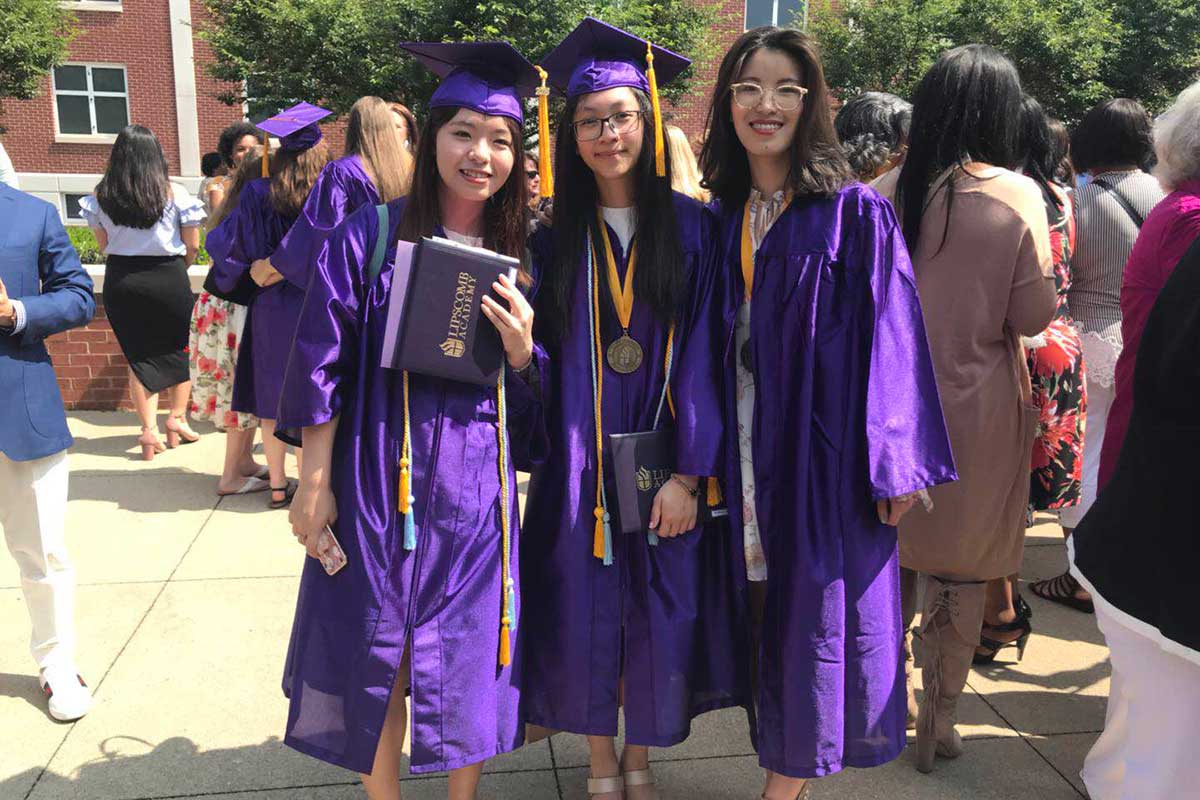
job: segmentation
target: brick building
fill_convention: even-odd
[[[13,162],[23,189],[56,205],[67,224],[83,224],[78,214],[78,200],[92,191],[104,169],[112,142],[121,128],[132,122],[152,128],[163,147],[173,179],[195,193],[199,186],[201,154],[214,149],[221,129],[244,116],[241,109],[222,104],[216,96],[230,88],[211,78],[203,66],[214,58],[207,44],[193,34],[207,19],[202,0],[55,0],[76,10],[81,33],[72,45],[69,59],[44,80],[43,92],[29,101],[6,100],[0,123],[6,130],[1,139]],[[126,366],[105,315],[103,304],[98,302],[96,319],[86,328],[51,338],[48,345],[54,359],[65,402],[71,408],[113,408],[127,405]],[[703,131],[709,95],[721,55],[744,29],[764,24],[784,24],[803,17],[806,0],[694,0],[717,8],[718,19],[712,30],[713,57],[697,64],[691,92],[682,103],[668,109],[668,116],[694,139]],[[333,151],[340,152],[341,125],[330,129]],[[103,266],[92,266],[98,296],[103,280]],[[193,268],[193,284],[198,290],[204,268]]]

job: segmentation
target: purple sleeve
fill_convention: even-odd
[[[671,383],[676,416],[676,469],[680,474],[706,476],[719,475],[724,434],[719,359],[723,351],[721,301],[724,292],[714,218],[708,209],[700,209],[698,214],[680,220],[681,230],[696,224],[698,231],[684,231],[683,241],[699,238],[701,251],[690,258],[697,259],[689,284],[690,295],[676,330],[676,355]]]
[[[301,288],[306,287],[322,247],[333,231],[349,214],[348,193],[339,169],[331,163],[322,171],[310,192],[299,216],[271,255],[272,266],[289,282]]]
[[[233,292],[256,259],[267,256],[262,245],[261,211],[257,195],[247,191],[239,201],[238,206],[207,234],[205,244],[213,264],[211,269],[216,287],[224,292]]]
[[[857,221],[859,230],[858,267],[869,274],[873,315],[873,327],[866,404],[866,432],[870,483],[874,500],[890,498],[957,479],[911,262],[891,205],[880,198],[862,204]]]
[[[343,406],[342,385],[347,378],[353,378],[363,323],[361,308],[365,291],[363,274],[378,233],[378,216],[373,206],[366,206],[346,219],[329,238],[315,262],[315,271],[309,283],[288,362],[280,402],[278,425],[287,428],[300,428],[322,424],[338,416]]]

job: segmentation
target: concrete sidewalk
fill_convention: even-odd
[[[0,560],[0,800],[120,800],[204,797],[210,800],[339,800],[364,797],[355,775],[298,754],[281,745],[287,706],[279,687],[302,557],[286,523],[286,511],[267,511],[265,495],[219,499],[214,495],[224,438],[203,427],[201,442],[162,454],[149,465],[137,460],[133,414],[83,412],[70,418],[75,437],[67,534],[77,570],[81,669],[96,693],[96,710],[75,725],[57,724],[47,716],[27,649],[28,625],[15,564],[5,555]],[[1103,724],[1109,672],[1106,648],[1092,618],[1041,601],[1025,592],[1035,610],[1035,633],[1021,665],[1008,650],[996,667],[974,670],[960,710],[967,754],[924,777],[913,769],[910,753],[877,770],[850,770],[816,783],[814,796],[821,800],[871,798],[1073,799],[1085,796],[1077,771]],[[758,796],[761,776],[739,711],[702,716],[685,744],[652,753],[663,799],[749,800]],[[581,738],[560,734],[489,763],[479,797],[545,800],[585,799],[586,749]],[[1025,566],[1029,580],[1058,574],[1066,555],[1057,526],[1043,525],[1030,531]],[[404,780],[405,800],[444,797],[445,779],[437,776]]]

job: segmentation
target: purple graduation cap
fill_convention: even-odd
[[[689,59],[595,18],[587,17],[541,62],[552,85],[571,99],[582,95],[619,87],[630,87],[648,93],[652,102],[655,130],[656,171],[659,177],[665,177],[665,151],[658,87],[659,83],[666,84],[680,75],[692,63]]]
[[[429,107],[463,107],[486,115],[510,117],[520,125],[524,122],[522,97],[533,96],[540,82],[537,69],[507,42],[462,42],[440,43],[406,42],[400,46],[443,80],[430,98]]]
[[[330,111],[305,102],[301,102],[259,123],[257,127],[280,140],[280,149],[284,151],[298,152],[309,149],[321,141],[323,135],[317,123],[333,113]]]
[[[631,87],[650,93],[652,87],[646,71],[651,68],[655,69],[657,83],[665,85],[675,78],[691,64],[690,60],[667,49],[652,45],[646,40],[592,17],[587,17],[543,60],[542,66],[549,73],[551,84],[569,98],[617,87]],[[647,47],[654,57],[648,64]]]

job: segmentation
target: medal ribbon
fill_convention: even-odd
[[[744,297],[747,302],[752,296],[754,273],[754,251],[751,227],[751,201],[748,197],[745,206],[742,223],[740,253],[741,272],[744,280]]]
[[[628,265],[623,286],[618,273],[614,253],[602,212],[598,211],[599,228],[604,246],[607,268],[608,283],[614,306],[625,335],[628,336],[634,302],[634,277],[636,266],[636,242],[631,245],[628,257]]]

